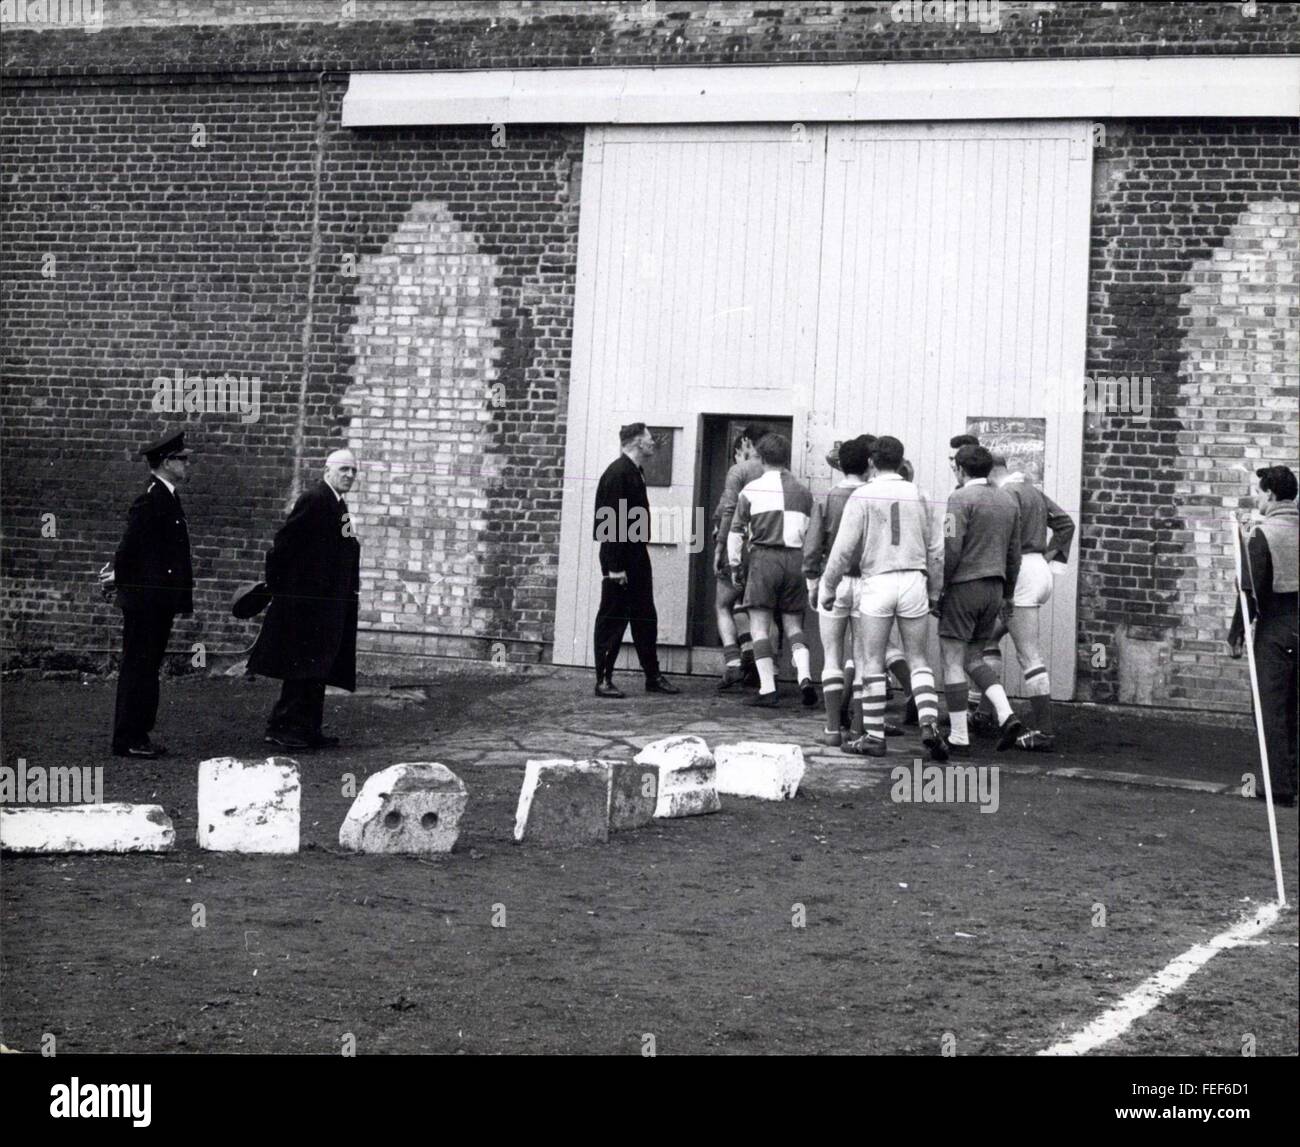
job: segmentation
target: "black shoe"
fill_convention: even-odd
[[[307,740],[309,747],[316,749],[326,749],[335,748],[340,745],[340,739],[336,736],[322,734],[311,735]]]
[[[661,674],[660,676],[651,680],[647,680],[645,686],[645,691],[649,693],[678,694],[682,691]]]
[[[1015,745],[1017,740],[1025,731],[1024,727],[1013,712],[1001,725],[997,746],[998,751],[1003,751],[1011,748]]]
[[[1050,752],[1054,750],[1054,737],[1037,730],[1030,730],[1017,738],[1016,747],[1025,751]]]
[[[118,756],[148,759],[154,759],[161,755],[165,750],[158,746],[151,743],[146,741],[130,745],[113,745],[112,751],[114,755]]]
[[[289,733],[275,732],[268,731],[264,738],[265,742],[284,748],[298,751],[309,750],[312,746],[306,739]]]
[[[611,681],[598,681],[594,690],[594,695],[598,697],[610,699],[621,699],[625,698],[626,694],[615,686]]]
[[[817,706],[818,700],[816,689],[810,678],[804,678],[799,683],[803,704],[807,707]]]
[[[881,757],[888,755],[888,751],[885,739],[872,737],[864,734],[860,737],[845,743],[842,747],[842,752],[858,755]]]
[[[895,736],[900,736],[904,735],[904,730],[900,726],[888,721],[884,721],[884,732],[886,737]]]
[[[744,682],[745,678],[744,670],[740,667],[732,666],[725,666],[722,677],[718,685],[718,692],[725,692]]]
[[[770,693],[760,693],[745,700],[744,704],[749,707],[778,708],[778,692],[774,690]]]
[[[935,723],[928,721],[920,727],[922,744],[926,747],[932,760],[940,762],[945,761],[949,758],[949,747],[939,731]]]

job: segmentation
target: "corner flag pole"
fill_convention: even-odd
[[[1240,572],[1245,568],[1253,586],[1253,572],[1250,567],[1248,549],[1242,546],[1240,526],[1234,516],[1232,530],[1234,542],[1238,596],[1243,621],[1255,720],[1264,783],[1272,856],[1275,872],[1278,905],[1283,908],[1286,904],[1268,757],[1265,739],[1256,665],[1253,646],[1254,626],[1250,619],[1247,597]]]

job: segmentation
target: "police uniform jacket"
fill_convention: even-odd
[[[128,513],[127,528],[113,560],[118,605],[126,612],[146,612],[158,615],[190,615],[193,610],[193,573],[187,522],[179,500],[162,481],[152,478],[145,492],[134,501]]]

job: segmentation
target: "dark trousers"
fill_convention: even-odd
[[[1297,789],[1297,758],[1300,751],[1297,740],[1298,674],[1298,641],[1293,617],[1276,619],[1262,618],[1257,622],[1254,644],[1264,735],[1269,761],[1271,785],[1275,796],[1295,797]]]
[[[323,679],[284,679],[280,696],[273,708],[268,719],[267,732],[292,735],[302,739],[308,739],[321,734],[326,683]]]
[[[173,624],[174,614],[143,611],[124,611],[123,650],[116,696],[113,736],[113,745],[120,749],[145,742],[155,725],[159,700],[159,673]]]
[[[627,585],[621,585],[607,578],[603,578],[601,599],[594,626],[596,671],[598,680],[609,679],[612,675],[626,629],[630,623],[637,655],[647,680],[655,680],[660,674],[656,651],[657,635],[657,612],[654,605],[652,575],[647,559],[645,567],[628,569]]]

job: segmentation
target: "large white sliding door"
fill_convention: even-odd
[[[952,485],[946,467],[948,437],[965,430],[967,416],[1045,418],[1045,488],[1078,517],[1082,416],[1067,409],[1065,380],[1079,381],[1084,367],[1090,154],[1086,123],[1019,123],[641,128],[589,128],[585,152],[555,648],[556,663],[591,665],[591,626],[601,589],[592,532],[594,482],[618,450],[617,427],[635,419],[673,429],[672,485],[651,489],[651,504],[692,518],[699,414],[703,412],[795,416],[794,470],[819,489],[831,479],[822,457],[831,441],[867,430],[901,437],[927,491],[943,500]],[[671,651],[685,642],[690,553],[682,536],[652,546],[665,664],[686,667]],[[1076,554],[1044,624],[1055,696],[1068,697],[1073,689]]]

